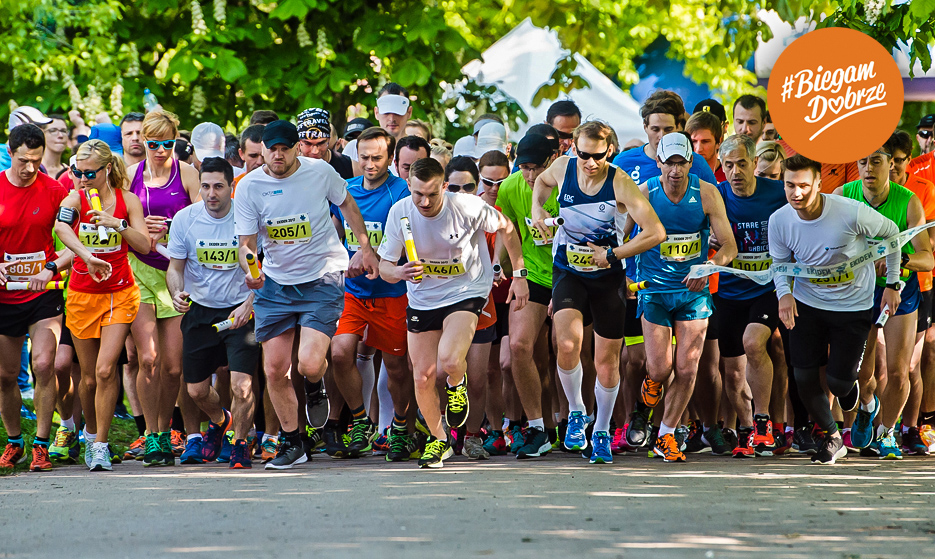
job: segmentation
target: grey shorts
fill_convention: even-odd
[[[257,341],[261,343],[276,337],[298,326],[314,329],[330,337],[334,336],[344,305],[344,272],[333,272],[326,274],[320,278],[303,284],[281,286],[267,276],[262,288],[255,291],[254,309]]]

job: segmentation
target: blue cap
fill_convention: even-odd
[[[119,155],[123,155],[122,139],[121,128],[111,123],[104,123],[98,124],[92,127],[89,139],[99,139],[107,143],[112,152]]]

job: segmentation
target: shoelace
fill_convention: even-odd
[[[569,417],[569,421],[568,430],[583,430],[585,422],[584,415],[579,412],[575,412]]]
[[[147,437],[145,441],[145,453],[153,453],[158,452],[161,450],[159,442],[158,437]]]
[[[53,444],[58,447],[63,447],[67,445],[69,441],[69,437],[70,431],[63,429],[59,429],[56,434],[55,440]]]
[[[645,387],[645,391],[648,396],[652,398],[656,398],[660,396],[662,391],[662,383],[658,383],[648,378],[647,377]]]
[[[467,395],[467,391],[465,383],[460,384],[455,390],[449,393],[448,408],[455,413],[459,413],[463,411],[467,405],[468,396]]]
[[[678,444],[675,439],[671,434],[667,434],[659,439],[663,452],[665,456],[673,456],[679,454]]]
[[[408,443],[408,435],[390,435],[390,448],[392,452],[402,452],[406,450]]]
[[[445,442],[439,440],[435,440],[430,442],[426,445],[426,449],[425,453],[426,457],[431,458],[436,456],[441,457],[445,450]]]
[[[110,454],[108,445],[104,444],[99,444],[95,443],[93,451],[94,453],[94,461],[101,462],[105,463],[110,461]]]

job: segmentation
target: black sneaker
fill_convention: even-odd
[[[843,443],[843,438],[837,430],[834,434],[829,434],[825,436],[820,448],[811,458],[812,463],[832,465],[840,458],[846,456],[847,450]]]
[[[725,439],[721,428],[716,424],[704,432],[703,437],[707,442],[710,445],[712,454],[719,456],[730,454],[733,449]]]
[[[425,450],[418,462],[419,468],[439,468],[443,467],[443,461],[453,456],[454,453],[448,442],[432,438],[427,441]]]
[[[317,429],[324,427],[330,413],[330,405],[326,391],[322,380],[313,383],[305,379],[304,383],[306,399],[306,406],[305,408],[308,425]]]
[[[350,441],[347,447],[347,456],[350,458],[357,458],[371,450],[372,441],[375,439],[377,431],[376,427],[370,419],[366,417],[356,420],[352,424],[350,435]]]
[[[557,439],[559,442],[564,441],[567,431],[568,423],[568,419],[566,418],[560,421],[556,427],[557,431]],[[565,449],[563,444],[559,444],[558,446],[561,451],[568,451]]]
[[[704,442],[702,423],[694,420],[689,420],[689,431],[685,446],[684,453],[696,453],[704,451],[710,446]]]
[[[312,456],[315,452],[323,450],[325,443],[323,433],[323,429],[317,429],[306,425],[303,441],[308,457],[311,461]]]
[[[294,445],[287,439],[283,439],[276,457],[265,465],[265,469],[270,469],[279,470],[290,469],[295,465],[307,462],[308,458],[305,452],[304,445],[300,440],[298,445]]]
[[[844,396],[838,397],[837,400],[843,412],[850,412],[857,408],[860,401],[859,398],[859,384],[856,380],[850,392]]]
[[[386,455],[387,462],[395,462],[406,461],[418,456],[418,447],[415,440],[406,430],[400,429],[391,429],[389,435],[389,442],[390,448]]]
[[[334,458],[342,458],[346,457],[347,449],[343,436],[336,428],[327,427],[323,429],[325,442],[325,453]]]
[[[533,458],[543,456],[551,450],[552,446],[548,434],[544,431],[537,428],[529,427],[526,429],[525,443],[516,453],[516,458],[519,459]]]
[[[729,428],[723,427],[721,429],[722,437],[730,448],[732,452],[739,444],[739,440],[736,432]]]
[[[792,448],[800,453],[815,454],[818,449],[818,445],[815,441],[812,435],[812,426],[806,426],[795,430],[793,437],[793,441]]]
[[[626,441],[631,447],[640,448],[647,445],[650,441],[646,440],[649,438],[649,422],[652,416],[652,410],[641,411],[638,409],[630,414],[626,435]]]
[[[455,429],[459,428],[465,424],[469,411],[469,402],[467,388],[467,378],[465,376],[462,382],[458,386],[452,387],[446,386],[448,400],[445,415],[446,420],[450,428]]]

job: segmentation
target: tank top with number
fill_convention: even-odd
[[[149,163],[145,160],[139,165],[131,183],[130,191],[139,197],[143,208],[144,216],[160,216],[171,220],[177,212],[191,204],[190,198],[182,182],[180,165],[179,161],[173,158],[171,171],[169,180],[162,187],[145,187],[144,176],[145,167]],[[167,271],[169,262],[166,258],[154,251],[142,256],[134,251],[135,255],[144,263],[160,270]],[[160,240],[160,244],[168,245],[168,230],[165,236]]]
[[[553,240],[554,267],[576,274],[595,278],[622,271],[624,265],[618,261],[609,268],[598,268],[593,262],[593,250],[588,246],[588,242],[604,247],[618,247],[618,240],[616,232],[616,198],[613,184],[618,167],[608,163],[607,176],[599,191],[593,195],[588,195],[582,192],[578,184],[577,167],[577,158],[570,158],[567,164],[565,175],[558,194],[559,216],[564,219],[563,225],[559,226]]]
[[[687,291],[686,285],[682,282],[688,273],[692,265],[701,264],[705,261],[708,251],[709,221],[703,207],[700,190],[700,181],[695,175],[689,174],[686,192],[678,202],[671,201],[666,194],[658,176],[647,181],[648,194],[647,198],[665,228],[667,236],[660,244],[636,256],[640,280],[647,280],[647,288],[640,293],[667,293]]]
[[[106,228],[107,239],[102,241],[99,236],[98,227],[90,222],[88,213],[91,209],[85,190],[81,189],[79,193],[81,205],[79,222],[74,227],[80,241],[95,257],[110,263],[113,271],[107,280],[97,282],[89,275],[86,263],[80,258],[76,257],[73,266],[73,273],[68,285],[69,290],[82,293],[103,294],[117,292],[134,284],[134,278],[127,259],[128,245],[121,234],[110,228]],[[122,189],[116,189],[114,207],[110,213],[117,219],[127,219],[128,215]]]

